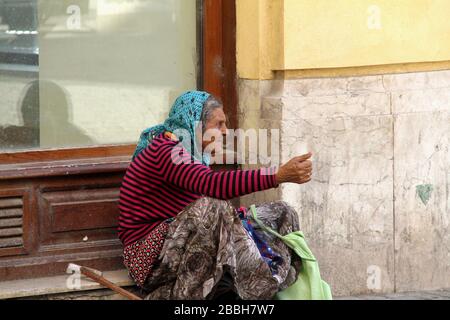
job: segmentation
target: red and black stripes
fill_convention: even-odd
[[[216,172],[192,158],[182,147],[178,142],[170,139],[161,134],[153,140],[152,144],[143,151],[131,162],[123,179],[120,191],[119,207],[120,211],[118,233],[122,242],[126,246],[144,237],[159,224],[168,218],[176,216],[185,206],[203,196],[207,196],[226,200],[243,195],[276,187],[275,168],[263,168],[256,170],[237,170]]]

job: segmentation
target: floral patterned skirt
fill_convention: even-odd
[[[165,221],[164,221],[151,231],[145,238],[138,241],[125,247],[123,252],[124,264],[128,270],[129,274],[139,287],[143,287],[148,276],[150,276],[153,268],[157,261],[165,240],[170,225]]]
[[[214,299],[221,287],[221,280],[228,278],[231,283],[230,289],[241,299],[271,299],[279,291],[293,284],[296,279],[301,266],[301,260],[281,240],[270,235],[261,232],[260,236],[282,257],[282,262],[278,267],[276,276],[262,257],[255,243],[243,226],[236,211],[229,201],[220,200],[207,197],[203,197],[190,204],[178,214],[176,218],[168,224],[167,234],[157,263],[153,266],[151,276],[147,277],[143,286],[148,293],[146,299]],[[297,212],[288,205],[281,201],[260,204],[257,208],[258,216],[262,222],[283,235],[299,229]]]

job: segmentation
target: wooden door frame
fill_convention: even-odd
[[[237,128],[237,85],[236,62],[236,7],[235,0],[203,0],[203,9],[204,13],[203,20],[203,73],[204,89],[220,98],[224,105],[224,109],[229,121],[230,128]]]

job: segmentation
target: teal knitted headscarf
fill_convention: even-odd
[[[184,148],[190,151],[192,156],[197,160],[202,162],[205,165],[209,165],[210,159],[208,155],[202,155],[201,150],[197,150],[196,127],[201,121],[201,117],[205,101],[210,97],[209,93],[201,91],[187,91],[176,99],[169,113],[168,117],[163,124],[157,125],[146,129],[142,132],[134,154],[133,159],[149,145],[156,136],[167,131],[174,133],[181,130],[187,134],[183,135],[179,135],[178,138],[183,145]]]

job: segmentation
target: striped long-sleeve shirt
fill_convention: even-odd
[[[129,166],[123,179],[120,191],[119,207],[120,211],[118,233],[120,239],[125,246],[145,237],[161,222],[176,215],[190,203],[203,196],[207,196],[227,200],[239,196],[276,187],[275,168],[263,168],[256,170],[237,170],[217,172],[195,160],[179,143],[161,134],[153,139],[152,143],[133,160]]]

